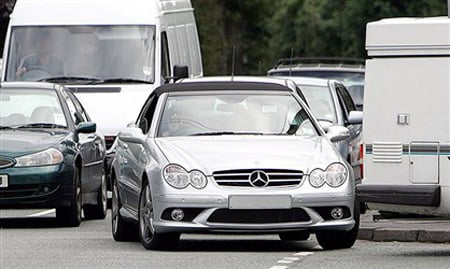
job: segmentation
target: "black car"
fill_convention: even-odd
[[[0,86],[0,208],[56,208],[56,215],[63,225],[72,226],[77,226],[81,223],[82,208],[86,219],[101,219],[105,217],[107,209],[107,198],[105,168],[105,145],[104,138],[96,133],[96,124],[92,122],[80,103],[70,90],[62,86],[48,83],[24,82],[3,82]]]

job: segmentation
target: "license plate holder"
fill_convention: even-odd
[[[230,195],[228,200],[229,204],[229,209],[292,209],[292,200],[290,195]]]
[[[0,188],[7,188],[8,186],[8,175],[0,175]]]

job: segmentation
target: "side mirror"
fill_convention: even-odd
[[[76,132],[79,133],[92,133],[96,132],[96,123],[92,122],[83,122],[79,124],[78,124],[76,128]]]
[[[348,119],[348,123],[357,125],[362,124],[363,120],[363,112],[361,111],[350,111]]]
[[[132,143],[138,143],[143,144],[145,139],[145,137],[141,129],[136,127],[129,127],[131,128],[126,128],[126,129],[120,132],[119,131],[118,138],[121,140],[125,142]]]
[[[187,78],[189,77],[188,66],[175,65],[173,68],[173,75],[174,81],[176,81],[180,79]]]
[[[348,139],[350,136],[350,132],[348,128],[341,126],[330,126],[328,129],[327,135],[326,135],[330,141],[334,143],[342,141]]]
[[[320,120],[318,120],[319,124],[323,130],[327,133],[329,129],[329,128],[334,124],[328,121],[322,120],[318,119]]]

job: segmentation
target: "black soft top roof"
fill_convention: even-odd
[[[275,83],[261,82],[238,82],[240,81],[232,82],[222,82],[186,82],[170,84],[166,84],[159,87],[155,89],[155,93],[158,95],[169,92],[186,92],[191,91],[214,90],[223,90],[227,91],[236,90],[242,91],[243,90],[263,90],[278,91],[289,92],[293,91],[288,87],[280,84]]]

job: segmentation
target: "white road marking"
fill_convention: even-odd
[[[283,260],[285,260],[296,261],[300,259],[301,258],[293,257],[284,257]]]
[[[292,255],[296,256],[308,256],[314,254],[314,252],[299,252]]]
[[[36,217],[43,216],[55,213],[56,210],[55,209],[51,209],[49,210],[48,210],[37,213],[29,215],[26,216],[28,217]]]

